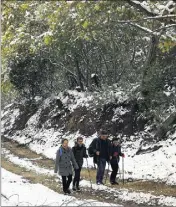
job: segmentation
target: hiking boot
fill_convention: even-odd
[[[97,182],[97,185],[104,185],[104,183],[102,182]]]
[[[63,190],[64,194],[64,195],[68,195],[68,194],[67,190]]]
[[[115,181],[111,181],[111,183],[110,181],[111,185],[119,185],[119,183]]]
[[[71,192],[68,188],[66,192],[69,194],[71,194]]]
[[[75,185],[74,187],[73,185],[72,190],[75,191],[77,190]]]
[[[76,189],[79,193],[81,191],[78,185],[76,188]]]

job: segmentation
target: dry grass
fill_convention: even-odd
[[[141,191],[145,193],[149,193],[149,192],[154,195],[159,195],[172,196],[176,197],[176,186],[170,186],[163,183],[158,183],[151,181],[141,181],[127,182],[126,181],[124,185],[120,181],[118,186],[112,186],[109,183],[109,177],[106,182],[107,186],[111,186],[113,188],[121,189],[124,188],[128,189],[132,191]],[[9,141],[5,142],[3,142],[3,147],[4,147],[9,150],[15,155],[21,158],[27,158],[29,159],[42,158],[37,160],[32,160],[32,162],[36,164],[40,167],[42,167],[50,169],[54,169],[54,161],[40,154],[40,155],[32,151],[28,148],[24,146],[19,146],[19,144],[15,142]],[[51,181],[49,182],[47,181],[47,177],[43,175],[39,175],[39,176],[35,173],[31,171],[28,171],[24,168],[17,166],[16,167],[13,163],[9,164],[11,162],[6,161],[4,162],[2,157],[2,166],[5,165],[5,167],[4,168],[8,170],[17,174],[19,174],[27,178],[33,182],[38,183],[43,183],[47,186],[52,189],[57,189],[57,188]],[[88,169],[82,169],[81,173],[81,177],[85,179],[86,180],[90,180],[90,176],[91,178],[92,182],[95,183],[96,175],[96,169],[90,169],[90,175]]]
[[[86,180],[90,180],[90,176],[92,181],[94,184],[96,181],[96,169],[88,169],[90,170],[83,168],[81,172],[81,177]]]
[[[20,158],[37,159],[36,160],[32,160],[32,162],[37,164],[40,168],[41,167],[47,168],[54,169],[54,160],[49,159],[45,157],[45,156],[41,154],[37,154],[37,153],[31,150],[25,146],[22,146],[17,143],[18,142],[7,141],[5,142],[3,142],[3,147],[11,151],[11,153]],[[39,159],[36,158],[41,158]]]
[[[24,158],[33,159],[40,158],[41,156],[41,155],[36,153],[32,151],[28,148],[25,146],[21,146],[16,142],[10,141],[6,141],[2,143],[2,147],[6,148],[6,149],[11,151],[11,153],[12,153],[20,158]]]
[[[21,176],[26,179],[33,183],[37,184],[38,183],[44,185],[49,188],[57,192],[62,192],[62,190],[59,185],[55,180],[55,178],[54,176],[50,176],[43,174],[38,174],[35,172],[31,170],[28,170],[23,167],[21,167],[17,165],[2,157],[1,158],[1,167],[9,171]]]
[[[41,174],[37,174],[36,172],[30,170],[26,170],[26,169],[17,165],[2,157],[1,160],[1,164],[2,168],[21,176],[25,179],[26,179],[32,183],[36,184],[38,183],[43,185],[56,192],[61,193],[62,193],[62,188],[61,184],[56,182],[54,176],[50,176]],[[74,197],[81,200],[86,199],[84,200],[91,199],[95,199],[101,202],[108,202],[112,203],[115,201],[111,199],[112,198],[106,199],[105,196],[100,196],[95,193],[93,195],[92,191],[84,189],[86,190],[81,193],[75,194],[74,192]]]
[[[159,195],[172,196],[176,197],[176,186],[170,186],[163,183],[161,183],[150,181],[133,181],[135,182],[130,182],[124,183],[126,184],[122,187],[129,189],[130,190],[136,191],[149,192],[154,195]]]
[[[138,181],[128,182],[125,180],[124,186],[123,183],[120,179],[119,184],[119,185],[112,186],[109,182],[109,176],[106,181],[106,185],[109,187],[111,187],[117,189],[121,189],[125,188],[131,191],[138,191],[146,193],[150,193],[157,196],[162,195],[168,196],[172,196],[176,197],[176,186],[170,186],[163,183],[159,183],[151,181]],[[96,169],[90,169],[90,175],[87,169],[83,169],[81,172],[81,177],[87,180],[90,180],[90,176],[92,181],[94,183],[95,183],[96,173]]]
[[[41,159],[32,161],[35,163],[39,166],[42,167],[52,169],[54,169],[55,162],[53,162],[55,161],[47,158],[43,158]]]

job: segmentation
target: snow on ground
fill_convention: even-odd
[[[115,206],[119,207],[122,205],[99,202],[94,200],[79,200],[72,196],[66,196],[62,194],[59,194],[48,188],[40,184],[32,184],[27,181],[20,176],[12,173],[2,168],[1,170],[2,174],[1,173],[2,178],[1,189],[1,205],[4,206],[58,206],[110,206]]]
[[[54,175],[54,171],[53,170],[49,170],[44,168],[41,168],[36,165],[33,164],[30,160],[23,158],[23,159],[18,157],[11,154],[10,155],[10,151],[7,150],[2,148],[2,154],[10,161],[15,164],[25,168],[29,170],[35,171],[36,172],[40,174],[53,175]]]
[[[162,147],[156,151],[149,153],[144,154],[136,155],[136,153],[140,146],[141,139],[139,139],[134,142],[129,141],[123,142],[122,150],[125,154],[125,160],[124,158],[125,168],[125,178],[131,177],[134,179],[139,179],[150,180],[161,181],[165,182],[170,185],[176,185],[176,155],[175,151],[176,145],[176,140],[167,139],[169,140],[159,142],[157,145],[162,145]],[[38,153],[41,153],[48,157],[48,158],[55,159],[56,155],[56,152],[60,145],[62,138],[68,138],[70,147],[74,145],[75,139],[81,134],[77,133],[68,135],[66,134],[61,136],[59,131],[54,131],[54,129],[48,130],[42,130],[37,133],[33,137],[35,140],[35,137],[42,137],[46,144],[40,143],[37,139],[29,145],[31,149]],[[91,142],[97,135],[95,134],[90,137],[84,139],[87,149]],[[26,143],[26,137],[24,136],[13,137],[20,143]],[[93,168],[93,158],[88,158],[88,166]],[[87,167],[87,163],[85,159],[83,167]],[[122,171],[122,158],[119,165]],[[151,145],[147,147],[152,147]]]
[[[125,189],[120,189],[118,192],[117,189],[113,189],[109,187],[101,185],[99,186],[95,184],[92,184],[92,188],[99,191],[103,190],[108,192],[112,194],[114,194],[114,198],[116,198],[120,199],[124,201],[134,201],[139,204],[145,204],[149,205],[156,206],[156,201],[159,206],[176,206],[176,199],[175,197],[165,196],[155,196],[149,193],[137,192],[130,192],[129,190]],[[91,185],[89,181],[87,181],[83,180],[82,182],[81,180],[81,186],[87,187],[85,186],[91,187]]]
[[[115,189],[105,186],[101,185],[91,184],[90,181],[83,180],[79,183],[81,187],[91,187],[92,185],[92,189],[100,191],[108,191],[107,196],[108,198],[108,193],[114,194],[114,198],[116,198],[120,199],[124,201],[133,201],[139,204],[141,203],[145,204],[156,205],[156,202],[162,206],[162,205],[169,206],[176,206],[176,198],[167,196],[154,196],[149,193],[135,192],[130,192],[129,190],[125,189],[121,189],[118,191]],[[8,150],[2,149],[2,152],[5,156],[7,158],[12,162],[22,167],[24,167],[29,170],[32,170],[40,174],[54,175],[54,171],[39,167],[33,164],[28,159],[22,158],[17,157],[11,154]],[[57,183],[60,179],[61,180],[59,175],[55,180]],[[6,176],[10,178],[8,179],[13,179],[13,176]],[[4,176],[2,172],[2,174],[2,179]],[[2,185],[4,185],[3,180],[2,181]],[[11,195],[15,194],[14,191]],[[2,198],[4,202],[4,198]],[[11,199],[10,202],[12,202]]]
[[[175,151],[176,145],[176,140],[173,140],[169,139],[166,141],[161,141],[156,145],[160,145],[164,146],[162,147],[156,151],[149,153],[137,155],[135,155],[136,150],[129,148],[123,148],[126,155],[132,155],[130,156],[125,158],[125,169],[128,174],[125,176],[131,175],[135,179],[143,179],[150,180],[163,181],[167,183],[167,184],[176,185],[176,173],[176,155]]]
[[[125,178],[131,177],[135,179],[153,180],[166,182],[171,185],[176,185],[176,155],[175,151],[176,145],[176,139],[174,138],[175,134],[170,137],[171,139],[157,143],[157,145],[162,145],[162,147],[156,151],[149,153],[137,155],[136,154],[140,146],[143,139],[142,134],[137,136],[139,137],[132,136],[129,138],[131,141],[125,140],[123,144],[122,149],[125,154]],[[68,138],[70,147],[74,146],[74,142],[77,137],[82,135],[78,132],[70,134],[70,133],[63,134],[62,129],[55,130],[54,128],[47,129],[43,127],[40,129],[36,127],[38,120],[39,115],[41,111],[41,107],[28,121],[24,130],[17,131],[9,136],[7,137],[20,142],[18,143],[24,144],[28,143],[33,140],[33,142],[29,144],[30,149],[31,149],[38,153],[41,153],[48,157],[48,158],[55,159],[57,150],[61,144],[61,140],[64,138]],[[51,97],[61,99],[64,103],[71,111],[79,105],[83,106],[87,103],[90,107],[92,100],[92,95],[88,93],[79,93],[75,91],[68,91],[68,93],[74,97],[69,99],[67,95],[60,94],[56,97]],[[9,129],[14,123],[14,119],[18,117],[19,114],[18,109],[12,110],[12,105],[9,105],[2,114],[2,117],[7,116],[7,119],[2,118],[2,133],[4,130],[4,128]],[[102,97],[93,95],[94,99],[93,101],[98,104],[99,101],[110,100],[112,99],[111,93],[103,94]],[[129,94],[124,94],[123,90],[117,90],[113,98],[118,98],[118,100],[126,100]],[[83,137],[87,149],[91,142],[98,134],[94,134],[89,137]],[[46,108],[51,101],[48,97],[43,103],[42,107]],[[115,119],[119,114],[127,112],[125,111],[117,109],[114,118]],[[88,166],[91,167],[93,166],[93,159],[88,157]],[[84,167],[87,167],[87,161],[84,162]],[[149,145],[146,147],[154,147]],[[120,160],[120,166],[122,164]],[[122,139],[126,140],[122,137]]]

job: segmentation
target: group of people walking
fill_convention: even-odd
[[[72,167],[73,167],[75,172],[73,181],[73,185],[72,190],[75,191],[80,191],[79,183],[80,181],[80,175],[83,164],[83,159],[88,157],[85,146],[83,142],[83,137],[78,137],[75,143],[75,146],[71,148],[68,145],[68,139],[63,139],[61,145],[58,150],[56,154],[55,168],[54,172],[59,174],[62,178],[63,192],[66,194],[70,194],[71,192],[69,188],[72,181],[72,174],[73,176]],[[116,179],[117,174],[118,170],[118,165],[120,158],[120,156],[124,157],[124,153],[121,152],[121,147],[118,138],[114,138],[111,142],[108,138],[108,134],[105,130],[101,130],[98,137],[93,140],[88,149],[88,153],[90,157],[93,157],[94,163],[98,164],[97,165],[97,170],[96,181],[97,185],[103,184],[103,179],[105,171],[106,163],[107,162],[111,164],[112,171],[110,177],[110,182],[112,185],[117,184]]]

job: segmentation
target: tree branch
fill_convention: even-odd
[[[140,12],[144,13],[149,16],[152,16],[148,18],[154,17],[158,17],[157,18],[158,19],[163,22],[167,23],[166,19],[165,21],[166,16],[169,16],[169,18],[174,17],[176,16],[174,15],[167,15],[163,16],[164,18],[163,17],[162,19],[162,15],[160,19],[158,16],[158,13],[153,13],[155,12],[150,11],[146,8],[141,5],[141,2],[129,0],[125,0],[128,4],[138,9],[139,9]],[[175,24],[176,22],[174,20],[170,20],[171,25],[172,24]]]

